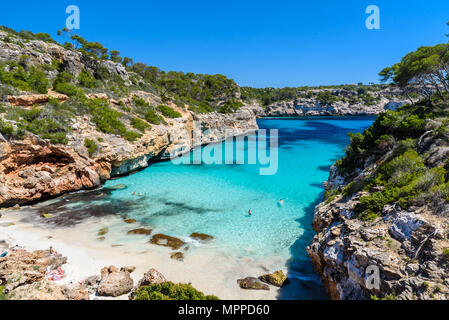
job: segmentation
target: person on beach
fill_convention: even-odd
[[[58,253],[52,248],[54,247],[50,246],[49,251],[51,255],[55,255]]]

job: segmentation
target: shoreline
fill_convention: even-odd
[[[79,282],[90,276],[99,275],[101,268],[113,265],[119,268],[127,266],[133,266],[137,268],[131,275],[135,285],[150,268],[154,268],[161,272],[168,280],[177,283],[190,283],[197,289],[207,294],[213,294],[224,300],[275,300],[279,293],[279,288],[271,286],[269,291],[241,289],[237,283],[237,279],[249,276],[258,276],[275,270],[267,270],[270,263],[265,264],[247,257],[235,258],[210,249],[200,250],[190,249],[182,262],[170,258],[171,249],[148,244],[148,238],[141,236],[134,236],[130,242],[113,245],[110,241],[97,241],[88,235],[92,228],[98,228],[99,224],[98,218],[89,219],[73,227],[55,228],[51,226],[45,227],[22,221],[28,213],[25,208],[18,210],[1,210],[3,216],[0,220],[0,239],[5,241],[11,246],[18,245],[29,251],[48,249],[51,245],[61,254],[67,257],[67,264],[62,265],[66,273],[66,277],[54,283],[59,285]],[[123,222],[119,216],[108,216],[102,221],[113,224],[120,223],[115,228],[129,228],[130,225]],[[92,294],[91,299],[108,299],[127,300],[129,296],[125,295],[116,298],[104,297],[98,297]],[[138,223],[132,227],[141,227]]]

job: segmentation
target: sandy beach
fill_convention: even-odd
[[[131,274],[135,285],[143,274],[151,268],[158,269],[171,282],[190,283],[199,290],[207,294],[213,294],[222,299],[276,299],[279,289],[270,285],[270,291],[260,290],[242,290],[235,280],[249,276],[258,276],[275,270],[271,269],[282,264],[281,258],[264,261],[256,261],[248,257],[242,257],[238,258],[223,254],[216,248],[209,250],[207,246],[196,243],[190,243],[188,250],[184,252],[184,261],[178,261],[170,258],[171,249],[148,243],[148,236],[136,235],[127,235],[127,231],[139,227],[138,223],[130,225],[126,223],[119,216],[109,216],[98,218],[90,218],[71,227],[56,227],[51,225],[28,222],[37,219],[32,207],[24,207],[19,210],[2,210],[0,221],[0,240],[4,240],[11,246],[18,245],[28,250],[48,249],[51,245],[61,254],[68,257],[67,263],[63,267],[66,273],[65,278],[55,283],[64,284],[81,281],[87,277],[100,274],[101,268],[112,265],[117,267],[130,266],[135,266],[136,270]],[[103,240],[98,240],[97,230],[106,227],[110,229]],[[128,299],[125,295],[116,299]],[[101,297],[91,296],[91,298],[105,299]]]

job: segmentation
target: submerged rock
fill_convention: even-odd
[[[163,234],[156,234],[151,238],[150,243],[157,245],[168,247],[172,248],[173,250],[177,250],[181,248],[185,243],[185,242],[177,238],[173,237]]]
[[[141,228],[136,228],[138,229],[134,229],[127,232],[128,235],[150,235],[152,231],[151,229]]]
[[[116,190],[123,190],[127,188],[128,187],[124,184],[119,184],[109,187],[109,189]]]
[[[109,229],[106,227],[101,229],[100,229],[97,234],[98,236],[102,236],[108,233]]]
[[[194,239],[201,242],[208,242],[215,238],[214,237],[203,233],[195,233],[197,232],[190,234],[190,238]]]
[[[133,286],[133,281],[131,277],[129,272],[124,270],[118,271],[116,267],[110,266],[111,267],[106,267],[101,270],[101,278],[100,283],[97,290],[98,295],[103,296],[108,296],[117,297],[130,292]]]
[[[285,284],[288,283],[288,280],[282,270],[280,270],[270,274],[266,274],[259,277],[259,281],[260,280],[266,283],[270,284],[274,286],[281,287]]]
[[[184,259],[184,254],[181,252],[175,252],[170,255],[170,258],[174,260],[183,261]]]
[[[242,289],[265,290],[270,290],[269,286],[267,284],[263,283],[258,279],[254,277],[247,277],[243,279],[238,279],[237,282]]]

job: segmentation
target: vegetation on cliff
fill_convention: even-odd
[[[346,151],[345,157],[336,163],[339,173],[349,181],[356,177],[369,164],[376,163],[376,169],[369,175],[361,179],[355,180],[348,184],[342,192],[344,196],[349,196],[361,190],[369,193],[361,198],[355,209],[362,219],[372,220],[381,215],[383,207],[388,204],[397,204],[403,209],[407,209],[411,206],[421,206],[426,204],[435,208],[441,203],[449,201],[449,163],[446,152],[449,148],[449,82],[448,78],[449,64],[449,44],[440,44],[432,47],[422,47],[408,54],[398,63],[381,71],[380,75],[384,81],[391,80],[409,93],[418,91],[423,93],[425,98],[417,103],[406,105],[395,111],[388,111],[378,116],[373,125],[362,134],[350,134],[351,141]],[[339,192],[334,190],[326,195],[328,201]]]
[[[207,295],[197,290],[188,284],[175,284],[171,282],[164,282],[162,283],[152,284],[148,286],[141,287],[136,293],[134,300],[220,300],[215,296],[211,295]]]

